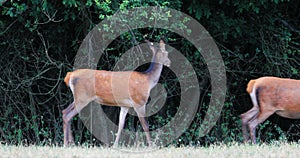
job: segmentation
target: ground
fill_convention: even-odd
[[[144,157],[198,157],[214,157],[212,158],[218,157],[222,158],[235,157],[242,158],[249,157],[298,157],[300,154],[300,144],[294,143],[280,143],[276,142],[271,144],[251,145],[246,145],[242,144],[234,143],[230,145],[212,145],[208,147],[168,147],[159,149],[139,148],[141,149],[133,148],[126,148],[116,149],[105,147],[89,147],[75,146],[66,148],[62,147],[50,146],[20,146],[0,145],[0,154],[2,158],[9,157],[28,157],[32,158],[37,157],[71,157],[75,158],[84,157]]]

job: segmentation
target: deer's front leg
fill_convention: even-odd
[[[152,146],[153,145],[151,139],[149,128],[148,121],[147,123],[146,117],[145,104],[144,106],[137,108],[135,108],[136,113],[137,112],[139,120],[140,120],[142,127],[146,135],[147,142],[149,146]]]
[[[119,117],[118,130],[115,142],[114,142],[113,146],[116,147],[118,146],[118,143],[120,138],[121,132],[124,127],[126,116],[128,112],[129,108],[127,107],[121,107],[121,109]]]

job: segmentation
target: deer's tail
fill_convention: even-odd
[[[250,94],[253,90],[254,85],[256,81],[257,80],[250,80],[247,86],[247,92]]]
[[[69,87],[69,85],[70,87],[69,82],[72,72],[67,72],[67,74],[65,78],[64,79],[65,84]]]

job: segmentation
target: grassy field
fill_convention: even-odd
[[[158,158],[167,157],[182,157],[186,158],[193,157],[214,157],[222,158],[235,157],[240,158],[249,157],[253,158],[266,157],[291,157],[295,158],[300,156],[300,144],[294,143],[291,144],[287,143],[275,143],[271,145],[261,144],[263,145],[241,145],[237,144],[229,145],[213,145],[209,147],[181,147],[179,148],[171,147],[153,150],[148,149],[150,148],[144,149],[128,148],[118,149],[98,147],[71,147],[65,148],[61,147],[41,146],[16,146],[0,145],[0,158],[13,157],[15,158],[20,157],[36,158],[45,157],[63,157],[61,158],[70,157],[74,158],[87,157],[131,157],[154,157]],[[143,150],[145,152],[136,152],[137,150],[139,151]]]

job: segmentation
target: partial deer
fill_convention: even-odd
[[[248,131],[247,126],[249,129],[252,143],[256,144],[256,139],[255,132],[257,125],[261,123],[267,119],[271,115],[275,113],[280,116],[287,118],[294,119],[300,119],[300,80],[288,79],[273,77],[262,77],[255,80],[250,80],[247,87],[247,91],[250,95],[253,104],[253,108],[241,115],[242,123],[242,130],[245,143],[249,141],[248,135]]]
[[[129,108],[133,107],[137,114],[146,135],[148,145],[152,145],[148,124],[145,118],[145,107],[150,94],[151,89],[156,85],[159,79],[164,65],[169,67],[171,62],[168,57],[168,53],[165,48],[165,43],[161,40],[158,48],[148,41],[146,40],[153,54],[152,61],[149,68],[145,72],[129,71],[109,71],[85,69],[79,69],[72,72],[68,72],[64,80],[67,86],[69,86],[72,92],[74,100],[67,108],[62,111],[63,116],[64,145],[66,146],[71,143],[74,143],[70,123],[71,119],[92,101],[95,101],[100,104],[110,106],[117,106],[121,107],[119,118],[118,129],[114,145],[117,146],[123,128],[125,123],[125,119],[128,112]]]

